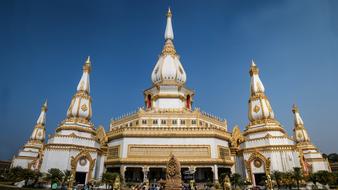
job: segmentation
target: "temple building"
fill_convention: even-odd
[[[93,113],[91,106],[90,85],[89,75],[92,69],[91,61],[89,56],[83,66],[83,72],[75,94],[72,98],[65,119],[48,138],[48,142],[44,145],[45,129],[45,117],[47,109],[47,103],[42,107],[42,111],[30,140],[13,160],[12,166],[20,166],[47,172],[52,168],[72,171],[72,181],[83,184],[95,179],[100,179],[104,171],[120,173],[124,183],[137,183],[147,181],[154,182],[165,179],[166,167],[169,155],[173,154],[180,162],[183,181],[186,175],[192,175],[195,182],[218,182],[221,173],[238,173],[255,185],[259,185],[267,175],[274,171],[291,171],[295,167],[301,167],[305,173],[323,170],[330,170],[328,163],[317,149],[311,142],[297,108],[293,107],[295,118],[294,138],[289,137],[285,129],[275,117],[273,110],[265,93],[265,89],[259,75],[259,69],[253,60],[249,71],[251,79],[248,107],[248,116],[249,122],[242,133],[238,126],[234,126],[232,130],[228,130],[227,120],[216,117],[193,106],[195,92],[186,86],[187,74],[174,45],[174,35],[172,23],[172,14],[169,8],[167,15],[167,20],[164,38],[164,45],[151,74],[151,86],[144,90],[144,107],[137,109],[133,112],[111,120],[109,129],[106,133],[103,127],[96,127],[91,121]]]

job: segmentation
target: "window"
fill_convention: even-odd
[[[138,119],[136,122],[136,125],[140,124],[139,123]]]
[[[129,124],[129,127],[132,127],[133,125],[133,123],[131,121]]]
[[[181,120],[180,123],[181,125],[185,125],[185,120]]]
[[[226,147],[220,146],[219,147],[219,158],[228,160],[231,159],[230,156],[230,149]]]
[[[192,125],[196,125],[197,121],[196,123],[196,120],[192,120]]]
[[[177,125],[177,120],[172,120],[172,124],[175,125]]]
[[[153,124],[158,124],[158,120],[153,120]]]
[[[146,125],[147,124],[147,120],[142,120],[142,124]]]
[[[200,121],[199,124],[201,127],[203,125],[202,121]]]
[[[161,124],[164,125],[166,124],[166,120],[161,120]]]

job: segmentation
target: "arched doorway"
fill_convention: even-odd
[[[253,185],[259,185],[264,184],[264,180],[266,175],[270,175],[270,167],[271,163],[270,162],[270,158],[267,158],[262,154],[258,152],[253,152],[255,153],[252,153],[247,161],[245,161],[245,164],[247,171],[248,176],[251,181]]]
[[[75,157],[71,157],[71,169],[72,177],[71,181],[75,182],[78,184],[85,184],[92,179],[92,175],[95,162],[96,159],[92,159],[91,155],[90,155],[89,151],[85,150],[83,150]]]

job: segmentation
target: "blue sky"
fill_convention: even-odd
[[[108,129],[110,119],[132,111],[143,105],[143,90],[151,86],[150,76],[164,43],[165,16],[168,6],[172,7],[176,49],[181,56],[181,61],[187,73],[187,86],[196,92],[194,105],[207,112],[228,120],[230,130],[236,123],[243,129],[248,124],[247,111],[250,79],[249,74],[250,60],[254,58],[260,70],[261,79],[265,86],[267,95],[277,118],[292,136],[293,120],[291,107],[294,102],[299,106],[305,125],[314,143],[325,153],[338,152],[336,137],[338,133],[337,109],[338,105],[338,1],[319,0],[277,1],[264,0],[252,1],[160,1],[156,0],[142,1],[105,1],[67,0],[55,1],[29,0],[25,1],[3,0],[0,3],[0,108],[1,112],[0,117],[0,159],[10,159],[28,139],[38,116],[42,103],[48,97],[49,109],[47,115],[47,134],[52,134],[59,123],[65,118],[67,109],[82,73],[82,65],[87,55],[92,57],[91,92],[93,100],[93,122],[97,125],[102,124]]]

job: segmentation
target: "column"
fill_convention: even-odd
[[[148,182],[149,183],[148,177],[149,167],[145,166],[143,168],[142,166],[143,176],[144,174],[143,182],[146,183]]]
[[[124,183],[125,185],[125,176],[126,166],[121,165],[120,168],[120,173],[122,180],[121,179],[123,185]]]
[[[213,183],[219,183],[218,176],[218,168],[216,164],[212,167],[212,170],[214,174],[214,176],[212,177],[214,177],[213,181],[215,182]]]

